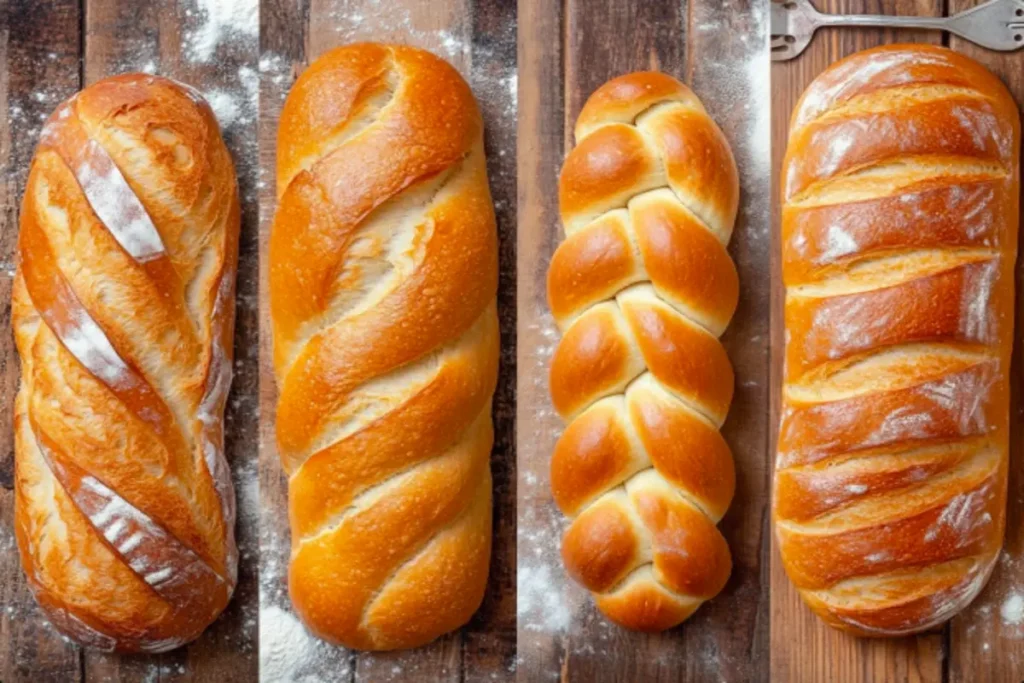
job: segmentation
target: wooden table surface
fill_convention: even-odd
[[[256,104],[254,87],[257,71],[256,0],[242,0],[252,5],[251,25],[238,24],[235,31],[213,32],[210,17],[195,0],[145,3],[127,0],[0,0],[0,110],[8,125],[0,125],[0,399],[0,606],[0,682],[159,681],[250,681],[256,679],[257,626],[257,490],[256,485],[258,348],[257,299]],[[238,174],[243,211],[239,261],[234,380],[227,410],[226,443],[238,500],[239,584],[226,612],[191,646],[158,656],[117,656],[82,650],[57,634],[42,617],[23,579],[12,533],[13,477],[12,400],[17,388],[19,369],[9,322],[19,208],[29,165],[43,121],[61,101],[104,76],[143,69],[190,83],[208,96],[218,113]]]
[[[1021,267],[1017,270],[1017,334],[1011,373],[1013,419],[1006,544],[1003,555],[989,584],[980,597],[939,632],[902,639],[855,639],[825,626],[804,606],[786,577],[775,547],[771,555],[771,680],[790,683],[817,683],[824,681],[877,683],[900,682],[967,682],[1020,683],[1024,678],[1024,625],[1001,617],[1002,606],[1010,599],[1024,597],[1024,456],[1020,416],[1024,413],[1020,394],[1022,379],[1021,326]],[[784,152],[790,114],[804,88],[828,65],[849,54],[875,45],[902,42],[943,43],[980,61],[1001,78],[1024,108],[1024,53],[994,53],[936,32],[873,30],[827,30],[819,33],[804,54],[794,60],[772,65],[772,131],[773,171],[779,169]],[[834,12],[934,15],[952,14],[980,4],[979,0],[816,0],[820,10]],[[772,387],[780,387],[783,348],[782,291],[776,240],[772,247]],[[778,420],[779,393],[772,391],[772,444]],[[778,234],[778,204],[773,200],[775,240]],[[773,198],[778,196],[777,178],[773,185]]]
[[[519,1],[519,102],[518,405],[518,636],[520,681],[755,681],[767,679],[768,639],[767,555],[768,547],[768,373],[770,225],[769,109],[767,4],[758,0],[683,0],[675,2],[623,2],[616,0]],[[545,279],[550,256],[562,237],[557,204],[557,176],[572,142],[574,121],[588,94],[613,76],[644,69],[662,70],[690,84],[730,140],[741,175],[741,209],[729,249],[741,276],[740,306],[723,339],[737,374],[736,394],[723,432],[736,460],[738,480],[735,500],[720,526],[730,545],[735,566],[726,590],[682,626],[659,635],[642,635],[617,628],[599,616],[586,592],[565,577],[558,548],[564,521],[550,498],[548,471],[550,453],[563,426],[551,408],[547,384],[548,363],[558,336],[546,306]]]
[[[494,480],[494,540],[489,583],[483,606],[466,627],[417,650],[391,653],[355,653],[317,641],[302,630],[288,604],[286,582],[288,539],[286,485],[275,450],[273,420],[276,395],[271,358],[271,327],[265,306],[261,320],[261,407],[260,472],[261,519],[260,602],[261,680],[271,683],[294,680],[357,683],[380,683],[388,681],[461,682],[510,681],[515,678],[515,392],[515,273],[516,179],[515,156],[516,85],[516,9],[514,3],[479,0],[263,0],[261,16],[261,97],[260,102],[261,244],[265,250],[275,206],[274,170],[277,120],[284,98],[295,78],[314,58],[336,45],[360,41],[395,42],[423,47],[448,60],[466,76],[482,109],[490,184],[497,214],[500,242],[500,275],[498,304],[502,337],[502,354],[499,384],[494,400],[495,446],[491,457]],[[264,266],[260,287],[266,301],[267,272]]]

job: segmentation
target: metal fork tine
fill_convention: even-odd
[[[770,22],[771,30],[776,31],[788,31],[788,12],[784,6],[778,2],[770,2]]]

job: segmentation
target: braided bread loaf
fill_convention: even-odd
[[[82,644],[98,648],[156,652],[172,649],[196,637],[224,608],[235,585],[234,496],[223,450],[222,413],[231,376],[234,288],[240,215],[234,170],[211,109],[193,90],[167,79],[139,74],[100,80],[60,106],[45,125],[29,174],[22,209],[12,316],[23,376],[15,407],[16,451],[16,533],[24,570],[37,599],[57,627]]]
[[[736,478],[730,451],[719,431],[732,399],[733,371],[718,336],[725,330],[738,303],[738,277],[727,250],[739,200],[737,172],[727,141],[694,94],[677,80],[659,73],[634,73],[609,81],[589,98],[576,123],[577,144],[565,162],[560,179],[560,209],[567,237],[554,254],[548,275],[549,304],[563,335],[552,360],[550,384],[554,407],[569,424],[555,448],[551,465],[552,489],[559,508],[574,519],[563,540],[562,556],[570,575],[594,593],[599,608],[615,622],[638,630],[662,630],[678,624],[723,588],[732,568],[727,544],[716,526],[731,502]]]
[[[774,505],[775,526],[785,569],[807,603],[830,624],[863,635],[897,635],[925,630],[952,617],[980,592],[999,553],[1004,527],[1008,451],[1009,389],[1007,381],[1013,337],[1014,266],[1019,215],[1019,113],[1006,88],[979,64],[947,49],[921,45],[888,47],[861,52],[831,67],[810,85],[794,112],[783,172],[782,232],[786,343],[782,414],[776,466]]]
[[[292,544],[289,584],[293,604],[306,625],[320,637],[358,649],[414,648],[466,623],[481,602],[487,580],[491,531],[491,485],[489,456],[493,440],[490,405],[497,378],[498,354],[496,225],[487,182],[481,118],[469,87],[451,66],[426,52],[408,47],[358,44],[332,50],[315,61],[296,82],[283,109],[279,127],[277,184],[279,204],[270,240],[270,291],[278,385],[277,434],[281,460],[288,475]]]

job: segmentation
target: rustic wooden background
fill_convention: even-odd
[[[256,488],[258,345],[257,304],[256,104],[243,82],[255,83],[258,44],[254,25],[233,24],[215,32],[204,9],[213,3],[192,0],[145,3],[125,0],[0,0],[0,114],[6,124],[0,126],[0,423],[0,682],[73,682],[104,681],[255,681],[257,661],[256,596],[257,492]],[[163,655],[125,657],[84,651],[58,635],[41,616],[23,580],[12,533],[13,477],[12,400],[17,388],[19,371],[9,319],[19,207],[28,168],[43,121],[60,102],[88,84],[112,74],[143,69],[185,81],[207,94],[218,110],[239,177],[243,219],[238,280],[235,375],[227,415],[227,457],[232,466],[239,505],[238,539],[241,559],[238,589],[226,612],[192,645]],[[251,21],[255,23],[255,0],[233,0],[232,6],[252,5]]]
[[[397,42],[426,48],[451,62],[464,74],[476,94],[485,121],[488,168],[500,235],[500,278],[498,303],[502,335],[501,373],[494,403],[496,441],[492,457],[494,480],[494,542],[489,587],[483,606],[466,627],[414,651],[378,654],[349,652],[313,639],[304,632],[289,608],[286,585],[288,542],[286,485],[274,447],[273,417],[276,394],[271,362],[271,329],[266,309],[261,318],[261,414],[260,483],[261,505],[261,679],[269,683],[284,680],[380,683],[386,681],[462,682],[511,681],[515,676],[515,375],[516,77],[516,9],[514,3],[483,0],[263,0],[261,8],[261,99],[260,103],[261,243],[265,248],[275,205],[274,173],[277,120],[283,100],[298,73],[311,61],[331,47],[357,41]],[[266,269],[260,283],[266,293]]]
[[[519,681],[754,681],[767,680],[768,636],[767,566],[769,311],[769,111],[767,3],[760,0],[681,0],[673,2],[623,2],[619,0],[519,0],[519,110],[518,398],[517,411],[518,455]],[[563,522],[550,497],[548,475],[549,456],[562,425],[551,409],[547,385],[548,364],[557,336],[546,304],[545,277],[550,256],[562,237],[557,208],[557,177],[564,158],[573,145],[572,128],[587,95],[613,76],[644,69],[662,70],[690,84],[728,136],[741,173],[742,205],[730,248],[740,274],[741,298],[737,313],[723,339],[737,374],[736,395],[723,431],[737,462],[737,491],[731,509],[720,525],[732,549],[734,569],[726,590],[682,626],[659,635],[634,634],[609,624],[597,613],[585,591],[564,577],[558,549]]]
[[[1023,376],[1021,364],[1022,277],[1018,266],[1017,289],[1017,331],[1011,383],[1013,388],[1012,411],[1019,418],[1013,422],[1006,546],[995,573],[981,596],[941,631],[916,637],[891,640],[856,639],[827,628],[805,607],[787,579],[774,546],[771,557],[771,680],[797,683],[817,683],[823,681],[879,683],[896,682],[1019,682],[1024,680],[1024,625],[1002,618],[1001,607],[1010,597],[1024,597],[1024,475],[1024,446],[1021,429],[1022,406],[1020,393]],[[898,42],[940,42],[979,60],[1005,81],[1020,105],[1024,105],[1024,53],[995,53],[978,48],[960,39],[933,32],[874,30],[830,30],[820,32],[803,55],[792,61],[772,64],[772,119],[773,169],[778,170],[784,153],[790,113],[804,88],[828,65],[853,52],[876,45]],[[821,11],[929,15],[953,14],[982,3],[978,0],[816,0]],[[778,243],[772,242],[772,387],[780,387],[783,345],[781,279],[777,257]],[[772,391],[772,443],[774,443],[780,395]],[[772,201],[777,237],[778,202]],[[778,196],[778,183],[773,181],[773,199]]]

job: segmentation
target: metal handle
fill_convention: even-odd
[[[947,30],[947,17],[924,17],[872,15],[842,15],[820,14],[820,26],[849,26],[922,29]]]

